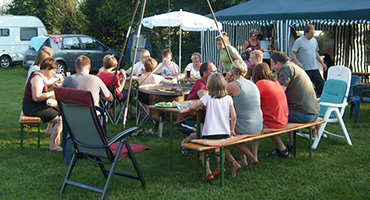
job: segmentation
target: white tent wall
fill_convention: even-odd
[[[263,29],[269,27],[271,28],[271,36],[277,40],[278,46],[278,50],[288,53],[290,34],[290,28],[292,27],[298,30],[303,30],[304,26],[311,24],[315,25],[316,30],[330,31],[334,31],[335,35],[334,42],[334,59],[335,65],[343,65],[349,67],[354,72],[369,72],[369,65],[367,67],[365,47],[365,37],[366,33],[369,33],[369,20],[340,20],[318,19],[311,20],[262,20],[258,21],[250,20],[242,21],[238,20],[232,21],[220,21],[223,25],[223,30],[229,34],[231,45],[235,46],[240,51],[245,39],[249,36],[248,32],[253,28],[257,29],[259,32]],[[218,53],[215,41],[215,37],[219,34],[218,33],[204,32],[204,41],[202,41],[202,54],[205,61],[211,61],[218,65]]]

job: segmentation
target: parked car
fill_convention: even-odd
[[[24,53],[28,47],[27,45],[30,41],[32,37],[47,35],[47,32],[41,20],[36,17],[32,16],[1,15],[0,16],[0,67],[5,68],[9,67],[13,62],[22,61],[24,58]]]
[[[102,43],[91,36],[75,34],[63,34],[61,35],[50,35],[46,37],[36,37],[32,38],[29,44],[29,48],[25,54],[25,58],[23,61],[23,66],[25,70],[28,70],[30,66],[34,61],[38,52],[43,46],[47,46],[52,48],[54,52],[53,58],[58,62],[59,67],[56,73],[75,72],[74,64],[77,57],[84,55],[90,58],[91,62],[91,71],[98,71],[103,65],[103,57],[108,54],[113,54],[118,61],[121,54],[118,50],[111,49]],[[120,63],[124,63],[123,61]]]

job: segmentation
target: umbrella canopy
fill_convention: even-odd
[[[152,28],[156,26],[165,27],[175,27],[180,26],[181,29],[187,31],[198,31],[217,30],[217,28],[216,24],[213,19],[197,14],[192,13],[180,10],[181,11],[176,11],[153,16],[145,18],[144,18],[142,22],[143,26],[147,27],[152,29]],[[218,21],[218,26],[221,30],[222,28],[222,24]]]
[[[180,11],[176,11],[153,16],[142,19],[142,25],[146,27],[151,29],[154,27],[180,27],[179,58],[179,65],[181,71],[181,30],[190,31],[206,31],[208,30],[213,31],[218,30],[215,21],[212,19],[201,15],[183,11],[180,8]],[[217,22],[219,29],[222,30],[222,24],[219,22]]]

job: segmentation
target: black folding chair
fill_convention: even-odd
[[[145,189],[145,182],[135,158],[134,153],[149,149],[147,146],[142,145],[130,144],[125,140],[123,138],[137,129],[137,127],[133,127],[122,132],[117,135],[109,141],[107,139],[99,120],[93,101],[91,93],[87,91],[65,88],[54,88],[55,94],[58,101],[60,112],[63,118],[63,122],[69,133],[75,149],[74,154],[63,183],[60,193],[64,192],[68,184],[95,192],[101,193],[101,199],[105,199],[113,175],[119,175],[139,180]],[[70,179],[73,170],[79,158],[86,158],[99,166],[101,171],[106,179],[105,188],[101,188],[77,182]],[[118,172],[115,171],[118,161],[126,157],[130,157],[136,171],[135,175]],[[112,164],[109,169],[104,168],[106,164]]]
[[[118,97],[117,94],[116,90],[114,85],[108,87],[111,92],[113,96],[113,101],[111,102],[106,101],[100,98],[100,105],[101,107],[104,111],[106,115],[109,120],[113,125],[117,125],[122,115],[123,118],[124,106],[126,102],[121,102]],[[112,112],[112,113],[109,112],[110,108]]]

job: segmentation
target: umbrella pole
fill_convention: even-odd
[[[134,57],[132,65],[132,69],[130,75],[129,87],[128,94],[126,102],[124,109],[124,115],[123,124],[123,128],[125,128],[126,123],[127,119],[128,105],[130,101],[130,95],[132,87],[132,82],[133,68],[136,61],[136,59],[138,48],[140,36],[142,24],[143,17],[145,12],[146,2],[146,0],[143,0],[142,10],[141,11],[140,22],[138,26],[138,32],[136,38],[136,43],[134,47],[135,51],[134,52]],[[141,0],[137,0],[139,1]]]
[[[181,54],[182,55],[181,47],[182,49],[182,30],[180,25],[180,29],[179,44],[179,68],[180,70],[179,75],[182,71],[181,64],[182,58]]]
[[[217,20],[212,7],[209,0],[207,0],[207,2],[209,6],[211,12],[215,23],[218,31],[219,32],[219,36],[221,37],[223,45],[224,45],[229,59],[232,64],[232,58],[230,53],[225,42],[222,34],[219,27],[218,26]]]

